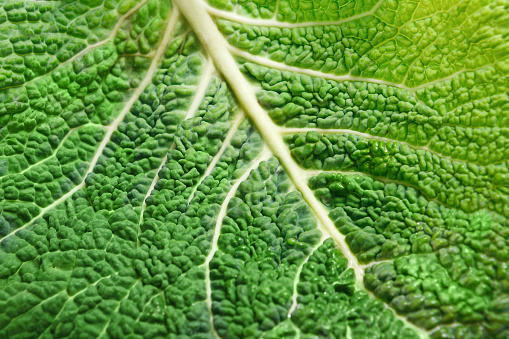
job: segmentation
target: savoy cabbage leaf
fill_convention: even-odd
[[[2,1],[0,16],[0,338],[508,338],[509,334],[509,4],[507,0],[112,0]]]

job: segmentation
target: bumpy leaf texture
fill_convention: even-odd
[[[42,1],[2,0],[0,14],[0,338],[509,338],[509,0],[73,0]]]

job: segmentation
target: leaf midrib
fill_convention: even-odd
[[[345,236],[339,232],[330,218],[326,209],[317,199],[307,184],[307,179],[300,168],[293,160],[276,125],[259,104],[252,88],[247,80],[242,74],[228,47],[229,45],[222,35],[206,10],[203,2],[199,0],[174,0],[174,3],[193,29],[199,40],[214,62],[215,66],[229,84],[236,98],[246,114],[258,130],[269,149],[278,159],[296,188],[300,192],[318,220],[318,228],[325,234],[333,239],[348,262],[348,267],[353,269],[358,282],[371,297],[376,298],[373,294],[365,289],[363,284],[364,270],[346,243]],[[404,323],[407,327],[411,328],[422,337],[429,337],[426,332],[412,324],[404,317],[397,314],[394,310],[384,303],[392,313]]]
[[[302,195],[320,221],[323,226],[323,231],[334,239],[347,259],[350,267],[354,269],[358,280],[362,281],[363,273],[355,257],[350,251],[343,235],[339,233],[330,219],[327,212],[314,196],[307,184],[306,178],[300,173],[301,169],[295,164],[276,126],[257,102],[255,95],[248,82],[241,73],[233,57],[226,47],[226,42],[199,0],[176,0],[175,3],[191,26],[201,42],[212,58],[218,70],[222,73],[245,112],[251,119],[271,151],[279,160],[297,189]]]

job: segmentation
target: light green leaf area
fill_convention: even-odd
[[[0,6],[0,338],[455,338],[509,338],[509,1],[287,0],[177,0],[67,1],[2,1]]]

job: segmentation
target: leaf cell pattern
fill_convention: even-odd
[[[70,1],[3,1],[0,6],[0,337],[17,338],[500,338],[509,337],[509,206],[509,57],[507,1],[415,1],[163,0]]]

